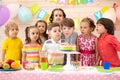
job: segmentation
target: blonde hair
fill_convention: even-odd
[[[18,24],[14,22],[8,22],[5,26],[5,32],[6,36],[9,36],[9,31],[11,27],[15,27],[18,28]]]

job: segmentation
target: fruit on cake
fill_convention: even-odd
[[[76,51],[76,45],[74,44],[61,44],[60,46],[60,50],[63,51]]]

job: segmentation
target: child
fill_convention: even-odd
[[[38,63],[39,61],[39,52],[41,49],[41,43],[40,36],[40,32],[38,28],[34,26],[29,26],[31,27],[26,27],[25,31],[26,35],[26,40],[25,38],[26,42],[23,47],[22,60],[23,61],[27,61],[31,63]]]
[[[120,43],[116,38],[114,35],[114,24],[112,20],[106,18],[102,18],[98,20],[97,23],[97,31],[100,35],[100,37],[98,39],[98,50],[100,57],[100,58],[102,61],[102,63],[107,61],[110,62],[111,66],[114,67],[118,67],[119,66],[120,68],[120,60],[118,56],[117,51],[120,51]]]
[[[64,59],[64,55],[63,54],[55,53],[58,52],[60,50],[61,36],[61,32],[60,25],[57,23],[52,23],[48,26],[48,30],[50,33],[51,39],[49,39],[46,41],[45,42],[42,49],[43,51],[47,51],[48,53],[48,60],[49,64],[63,64]]]
[[[42,20],[38,20],[35,25],[38,29],[39,27],[40,33],[40,38],[42,41],[42,45],[48,38],[48,36],[46,32],[47,30],[47,23],[46,22]]]
[[[57,8],[53,10],[51,14],[49,19],[50,23],[57,22],[55,23],[60,23],[65,17],[66,19],[66,15],[63,9],[59,8]]]
[[[78,36],[77,41],[77,51],[80,52],[80,55],[78,55],[78,59],[80,60],[82,66],[95,66],[96,62],[96,53],[97,51],[96,48],[97,50],[96,46],[97,42],[95,41],[97,41],[97,37],[92,34],[92,32],[95,28],[95,26],[93,20],[89,18],[84,18],[81,22],[80,31],[81,29],[81,34]]]
[[[64,18],[61,23],[61,28],[62,28],[62,36],[61,36],[62,39],[65,39],[65,40],[68,44],[76,44],[76,40],[78,35],[77,32],[74,31],[74,21],[71,18]],[[73,57],[71,58],[72,61],[75,61],[75,55],[71,55]],[[65,61],[67,61],[65,60]],[[65,56],[66,56],[66,55]],[[65,58],[66,59],[66,58]]]
[[[5,33],[7,37],[3,42],[2,45],[2,61],[9,60],[7,59],[17,60],[21,61],[22,47],[23,46],[22,43],[21,39],[18,37],[17,36],[19,31],[18,26],[15,22],[8,22],[5,26]]]

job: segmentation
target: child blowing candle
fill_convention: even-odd
[[[42,51],[47,51],[48,53],[48,60],[49,64],[63,64],[64,58],[64,54],[59,53],[55,53],[58,52],[60,50],[61,38],[61,29],[59,24],[57,23],[52,23],[48,26],[48,30],[50,33],[49,34],[51,37],[51,39],[46,40],[43,46]]]
[[[79,57],[78,57],[80,61],[82,66],[95,66],[96,62],[96,55],[98,55],[97,50],[97,37],[92,34],[92,32],[95,28],[95,26],[93,20],[89,18],[85,18],[83,19],[82,19],[80,27],[81,33],[77,38],[77,49],[80,53]]]
[[[120,43],[114,35],[114,25],[113,21],[107,18],[102,18],[98,20],[97,23],[97,30],[98,34],[100,34],[99,38],[98,39],[98,51],[100,56],[100,60],[103,62],[101,63],[106,62],[110,62],[111,66],[114,67],[120,67],[120,61],[117,51],[120,51]]]

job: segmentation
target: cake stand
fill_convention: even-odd
[[[60,51],[61,53],[66,54],[67,54],[67,61],[65,67],[64,65],[64,70],[71,71],[75,70],[76,69],[75,66],[71,65],[70,60],[70,55],[73,54],[80,54],[80,52],[72,51]]]

